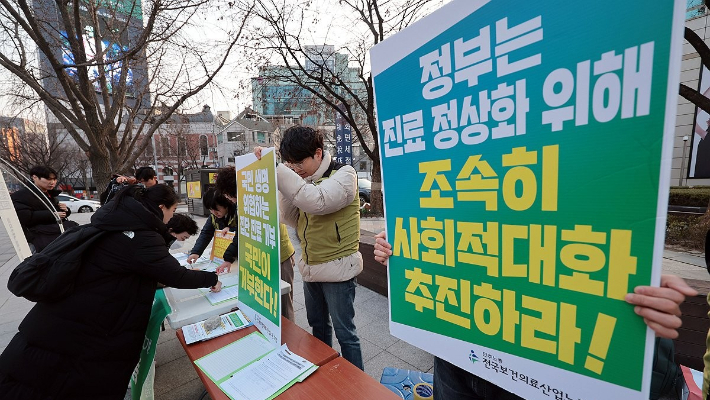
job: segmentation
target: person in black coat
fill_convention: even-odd
[[[132,373],[138,362],[148,323],[157,283],[179,288],[211,287],[213,291],[220,291],[221,285],[215,273],[191,270],[181,267],[176,259],[169,254],[166,244],[172,238],[164,225],[172,217],[179,199],[172,189],[164,185],[156,185],[148,189],[130,186],[118,193],[114,201],[96,211],[91,220],[93,226],[108,231],[83,258],[83,264],[76,279],[74,292],[65,298],[51,303],[40,302],[35,305],[19,326],[19,330],[0,357],[0,398],[23,400],[66,399],[123,400]]]
[[[57,174],[53,169],[45,166],[35,166],[29,171],[34,184],[26,188],[21,189],[11,195],[12,201],[27,240],[33,251],[40,251],[61,234],[57,219],[64,220],[72,213],[64,204],[59,202],[56,196],[62,191],[54,189],[57,182]]]

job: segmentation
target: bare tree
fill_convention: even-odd
[[[292,83],[309,93],[313,102],[325,106],[318,109],[328,109],[331,114],[338,112],[351,127],[363,150],[373,162],[372,178],[373,188],[371,201],[374,213],[382,213],[382,205],[379,146],[374,134],[377,130],[377,121],[375,113],[373,83],[369,68],[368,52],[371,47],[404,28],[442,4],[443,0],[349,0],[314,2],[306,0],[283,2],[276,0],[257,0],[253,11],[257,21],[251,34],[253,46],[249,51],[264,49],[259,64],[263,66],[260,71],[260,79]],[[331,15],[340,10],[339,21],[352,39],[332,50],[327,46],[312,46],[315,42],[309,42],[314,27],[322,24],[326,15]],[[326,27],[327,35],[318,43],[339,42],[336,25]],[[242,8],[250,9],[247,3]]]
[[[82,157],[81,151],[73,146],[71,138],[66,135],[48,135],[44,126],[32,120],[20,118],[5,118],[0,125],[0,158],[9,163],[26,178],[31,168],[37,165],[49,166],[55,170],[60,178],[64,177],[71,173],[73,161]]]
[[[88,156],[96,184],[101,188],[109,182],[111,172],[126,172],[151,141],[151,136],[177,109],[210,84],[223,67],[240,37],[251,8],[247,5],[229,15],[234,28],[221,32],[214,26],[207,36],[194,29],[204,28],[205,16],[224,15],[234,4],[228,0],[55,0],[0,0],[0,65],[14,77],[4,84],[21,84],[4,91],[7,103],[28,107],[40,102],[47,108],[50,125],[58,125],[72,137],[80,149]]]

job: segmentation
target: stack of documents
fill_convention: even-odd
[[[259,332],[255,332],[239,340],[195,361],[196,365],[213,381],[218,385],[223,392],[233,400],[268,400],[277,396],[297,382],[301,382],[318,368],[314,364],[291,352],[285,344],[277,348],[273,348],[269,341]]]
[[[225,334],[251,326],[252,324],[244,314],[240,311],[237,311],[226,314],[220,316],[221,323],[217,328],[210,330],[205,326],[205,320],[197,323],[184,326],[182,328],[186,344],[190,344],[200,341],[208,340]]]
[[[239,282],[238,265],[235,265],[230,273],[220,275],[219,279],[222,284],[222,288],[220,292],[215,293],[211,292],[209,288],[198,289],[207,299],[213,305],[227,301],[238,297],[238,286]],[[192,264],[187,263],[188,254],[182,253],[171,253],[182,265],[188,268],[197,269],[210,272],[215,272],[217,267],[221,264],[222,260],[211,260],[201,256]]]

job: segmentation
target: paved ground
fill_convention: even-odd
[[[356,324],[362,343],[363,356],[366,373],[378,380],[384,367],[388,366],[430,372],[433,368],[433,356],[390,335],[388,329],[388,313],[387,298],[362,287],[358,287],[356,295]],[[155,388],[156,400],[196,400],[202,392],[202,386],[192,366],[177,340],[174,331],[166,324],[166,331],[162,332],[159,339],[156,358],[156,371]],[[12,269],[19,263],[4,228],[0,225],[0,350],[4,349],[16,331],[20,322],[32,306],[31,302],[14,296],[7,291],[6,282]],[[710,276],[705,268],[703,254],[665,250],[663,261],[663,270],[686,278],[706,280],[710,280]],[[294,284],[294,296],[297,324],[307,330],[302,283],[297,270]],[[383,219],[363,219],[362,228],[374,232],[382,231]],[[80,223],[88,223],[91,214],[75,214],[71,218]],[[184,246],[183,250],[188,252],[195,239],[193,236]],[[205,218],[196,218],[200,227],[204,224]]]

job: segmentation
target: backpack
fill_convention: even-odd
[[[653,361],[650,394],[650,400],[656,400],[662,397],[664,398],[679,399],[680,393],[684,385],[684,380],[682,371],[680,367],[674,360],[675,347],[674,342],[670,339],[656,337],[655,342],[655,348]]]
[[[84,225],[72,228],[66,231],[52,242],[40,252],[36,253],[22,261],[12,272],[8,281],[8,288],[14,295],[25,298],[34,302],[49,302],[59,300],[73,292],[75,279],[81,267],[83,253],[97,240],[107,232],[90,225]]]

